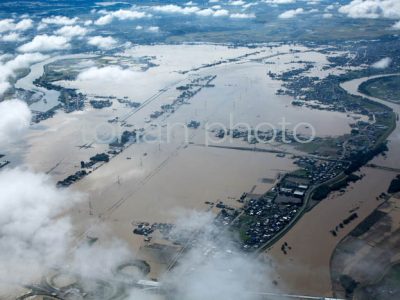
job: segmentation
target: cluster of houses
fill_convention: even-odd
[[[137,224],[136,228],[134,228],[133,233],[139,235],[148,236],[153,233],[156,229],[156,225],[154,224],[151,225],[151,224],[144,222],[142,223]]]
[[[60,93],[59,100],[63,105],[64,110],[67,114],[68,113],[84,109],[85,105],[86,96],[81,93],[76,92],[76,90],[74,89],[61,88]]]
[[[146,242],[150,242],[152,238],[152,234],[154,234],[156,230],[157,231],[161,234],[162,237],[166,239],[170,239],[171,237],[171,232],[174,227],[174,225],[173,224],[165,223],[155,223],[151,224],[147,222],[138,222],[133,230],[133,234],[145,236],[144,237],[144,241]]]
[[[217,77],[214,75],[209,75],[192,79],[191,82],[184,86],[177,88],[183,92],[174,100],[172,104],[165,104],[161,106],[161,110],[153,112],[150,116],[151,119],[155,119],[166,113],[172,113],[180,106],[200,91],[203,87],[212,87],[211,81],[212,81]],[[139,140],[143,133],[144,129],[140,129],[139,132],[135,130],[130,131],[128,130],[124,131],[119,139],[117,139],[109,144],[110,149],[107,153],[108,158],[104,160],[104,156],[91,158],[89,162],[81,162],[81,169],[93,167],[97,162],[108,162],[111,157],[117,155],[123,151],[125,147],[129,144],[135,143]],[[132,102],[128,98],[120,99],[112,96],[110,97],[98,97],[100,100],[91,99],[90,104],[95,108],[101,109],[112,105],[111,99],[117,99],[120,103],[124,103],[135,108],[140,106],[140,103]],[[59,182],[57,186],[68,186],[86,176],[87,174],[85,170],[79,170],[74,174]],[[193,120],[188,125],[189,128],[197,128],[200,126],[200,122]],[[108,120],[109,123],[117,123],[121,121],[116,116],[114,119]],[[132,125],[122,123],[120,124],[126,127],[131,127]],[[75,96],[81,97],[80,93]]]
[[[112,102],[111,101],[107,99],[108,100],[90,100],[90,102],[89,102],[93,108],[98,109],[102,109],[107,107],[111,107],[112,106]]]
[[[185,85],[179,86],[176,89],[181,92],[173,102],[169,104],[165,104],[160,107],[160,110],[152,112],[150,115],[149,123],[151,119],[156,119],[165,114],[166,113],[174,113],[178,107],[185,103],[188,103],[188,101],[204,88],[207,87],[214,87],[211,83],[216,77],[216,75],[207,75],[209,76],[200,77],[191,79],[191,81]]]
[[[306,176],[311,184],[316,184],[324,182],[335,177],[342,172],[348,165],[348,163],[340,161],[320,161],[320,160],[308,157],[301,157],[294,162],[308,174],[304,176]]]
[[[187,125],[189,129],[190,128],[196,129],[200,126],[200,122],[199,122],[195,120],[191,120]]]
[[[87,171],[83,169],[88,169],[93,167],[94,166],[98,163],[105,163],[109,162],[110,158],[109,154],[104,153],[100,153],[90,157],[90,158],[89,162],[81,161],[80,164],[81,170],[79,170],[74,174],[69,176],[63,180],[59,181],[58,180],[57,186],[60,187],[67,187],[80,180],[89,174],[92,171]]]
[[[132,131],[125,130],[122,134],[120,138],[110,143],[109,146],[111,149],[120,148],[122,149],[124,147],[128,144],[132,144],[136,142],[137,142],[138,136],[138,134],[136,130],[132,130]]]
[[[141,103],[129,100],[129,98],[127,97],[122,98],[124,99],[119,98],[117,99],[119,103],[124,104],[128,107],[133,108],[138,108],[141,104]]]
[[[104,153],[99,153],[101,154],[96,154],[96,155],[91,157],[89,161],[90,162],[87,162],[81,161],[81,168],[83,169],[85,168],[89,168],[93,167],[96,163],[103,162],[109,162],[110,157],[108,154]]]
[[[348,141],[345,147],[347,157],[350,157],[359,153],[368,151],[370,147],[375,145],[380,136],[387,130],[388,126],[383,124],[378,124],[376,123],[372,124],[368,122],[363,121],[359,121],[354,124],[351,124],[352,129],[351,132],[351,136]],[[386,112],[374,112],[375,117],[378,115],[383,118],[389,119],[390,115]]]
[[[308,136],[297,133],[295,137],[292,131],[286,130],[284,131],[280,129],[272,129],[264,131],[239,127],[234,129],[227,129],[227,130],[220,128],[216,129],[212,129],[214,136],[221,139],[225,137],[225,135],[230,136],[234,139],[241,139],[246,142],[250,144],[265,143],[273,143],[271,142],[284,143],[289,144],[294,143],[300,140],[307,140],[310,138]]]
[[[88,174],[86,170],[79,170],[74,174],[69,176],[63,180],[57,182],[57,187],[67,187],[78,181],[84,177]]]
[[[33,115],[32,118],[32,122],[37,123],[38,123],[44,120],[54,117],[55,113],[55,111],[61,107],[61,105],[57,105],[57,106],[51,109],[44,112],[34,111],[32,111]]]
[[[297,213],[298,209],[298,205],[284,205],[276,203],[271,195],[266,194],[260,197],[247,199],[242,214],[238,219],[238,223],[233,226],[237,226],[241,237],[241,245],[244,250],[248,250],[257,249],[270,240],[286,226],[293,218]]]
[[[111,158],[116,155],[122,152],[124,148],[127,144],[131,144],[136,142],[138,138],[138,134],[136,130],[131,131],[125,130],[122,134],[120,138],[109,144],[109,151],[106,153],[100,153],[92,156],[88,162],[82,161],[81,160],[80,165],[81,169],[88,169],[93,168],[96,164],[101,163],[108,163]],[[69,176],[65,179],[57,183],[57,186],[61,187],[65,187],[70,185],[86,176],[86,175],[90,173],[85,170],[79,170],[74,174]]]
[[[289,174],[281,179],[270,191],[263,195],[256,195],[246,194],[241,200],[244,204],[241,214],[236,220],[233,225],[237,228],[241,237],[241,245],[243,249],[249,251],[261,247],[273,238],[277,234],[286,227],[286,226],[296,215],[300,207],[303,203],[306,192],[309,188],[311,182],[306,178]]]
[[[301,177],[297,177],[288,175],[281,180],[282,181],[275,186],[272,190],[277,192],[275,199],[275,203],[280,204],[287,204],[302,205],[305,194],[309,187],[309,180]]]

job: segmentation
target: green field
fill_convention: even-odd
[[[377,283],[372,285],[365,286],[358,288],[355,292],[354,299],[377,300],[400,299],[400,264],[392,266],[385,276]]]
[[[385,76],[387,77],[382,77],[368,80],[360,85],[359,90],[363,93],[367,95],[389,101],[393,102],[400,103],[400,76]]]

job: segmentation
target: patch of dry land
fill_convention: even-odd
[[[400,143],[400,129],[397,123],[396,128],[388,138],[388,150],[385,156],[380,155],[374,158],[370,163],[384,167],[380,169],[374,169],[365,167],[361,168],[362,179],[350,185],[344,193],[338,192],[325,199],[309,212],[305,213],[298,223],[273,246],[264,253],[268,257],[272,257],[277,273],[276,282],[289,285],[288,289],[297,293],[332,296],[332,288],[330,266],[330,261],[337,245],[344,238],[361,222],[383,203],[384,199],[379,197],[382,192],[386,192],[391,181],[396,176],[396,169],[400,169],[400,155],[398,151]],[[363,96],[391,107],[395,113],[399,114],[400,106],[358,93],[358,85],[371,78],[367,77],[342,83],[342,87],[352,94]],[[353,213],[357,213],[358,217],[342,228],[338,226]],[[286,255],[281,250],[281,245],[286,242],[291,248]],[[329,231],[338,229],[336,237]],[[385,169],[389,167],[393,169]]]
[[[276,279],[278,283],[285,284],[293,292],[312,295],[332,296],[332,290],[330,272],[330,258],[340,240],[346,236],[365,218],[382,203],[382,199],[377,199],[381,191],[386,190],[393,178],[393,173],[374,169],[362,168],[361,172],[366,175],[362,179],[348,187],[345,193],[335,193],[325,199],[309,212],[305,213],[299,221],[272,247],[265,252],[266,257],[272,258],[277,275]],[[338,226],[355,211],[359,217],[342,228]],[[282,253],[281,246],[285,242],[292,248],[286,254]],[[330,231],[338,227],[337,236],[333,236]]]
[[[267,76],[268,71],[283,72],[302,65],[301,60],[314,61],[314,67],[311,71],[322,77],[328,75],[322,68],[328,64],[325,55],[300,45],[275,45],[252,48],[215,45],[156,45],[133,47],[113,56],[67,57],[72,68],[80,69],[76,79],[58,81],[58,85],[77,89],[91,99],[103,99],[111,96],[112,106],[96,110],[86,103],[85,110],[71,113],[59,112],[53,117],[31,127],[25,144],[21,146],[15,160],[36,170],[46,172],[59,181],[80,170],[80,161],[86,161],[95,154],[107,151],[109,143],[120,137],[124,130],[136,130],[143,133],[147,139],[128,146],[120,155],[112,154],[110,162],[90,168],[90,174],[70,187],[87,195],[86,199],[71,212],[76,228],[77,243],[83,240],[103,224],[109,225],[113,235],[123,239],[137,252],[148,260],[152,268],[149,276],[156,277],[171,262],[152,256],[142,236],[131,233],[138,222],[162,222],[173,223],[182,210],[191,209],[202,211],[211,210],[205,201],[215,202],[220,201],[232,206],[240,205],[236,200],[245,192],[262,193],[268,190],[279,175],[296,169],[291,155],[277,157],[276,153],[251,151],[254,146],[239,139],[223,141],[216,139],[212,131],[222,124],[228,128],[242,121],[253,128],[264,121],[280,130],[282,119],[290,123],[287,128],[292,129],[301,122],[307,122],[315,128],[317,137],[339,136],[350,132],[350,123],[354,123],[353,116],[338,112],[324,111],[291,105],[292,97],[275,95],[282,83]],[[282,280],[293,282],[295,291],[313,291],[328,295],[331,291],[328,271],[330,254],[339,239],[352,229],[350,225],[336,238],[331,237],[329,231],[348,215],[348,211],[358,206],[360,217],[379,205],[374,192],[386,187],[391,178],[385,172],[376,170],[363,170],[368,176],[350,188],[349,192],[325,201],[302,219],[282,240],[293,246],[293,250],[286,256],[280,253],[279,245],[268,252],[276,259],[277,272]],[[151,114],[172,103],[183,93],[180,87],[189,85],[198,91],[182,103],[152,119]],[[274,144],[256,144],[263,149],[278,151],[296,151],[289,145]],[[193,120],[200,122],[200,127],[186,129],[182,126]],[[30,81],[41,75],[42,63],[31,76]],[[309,134],[309,127],[304,125],[297,128],[300,133]],[[140,103],[139,107],[131,107],[119,99]],[[211,144],[231,147],[207,147],[207,137],[212,138]],[[208,84],[203,84],[204,78],[213,78]],[[234,147],[247,147],[247,151],[234,149]],[[55,62],[58,58],[51,58],[48,63]],[[164,243],[155,238],[153,243]]]
[[[396,278],[397,282],[394,286],[389,287],[385,287],[382,281],[387,273],[391,273],[391,267],[399,263],[400,235],[400,198],[395,196],[383,204],[354,230],[351,234],[341,241],[335,251],[331,261],[332,275],[332,282],[334,291],[337,296],[344,297],[354,294],[355,299],[378,299],[398,298],[399,293],[398,286],[398,277]]]

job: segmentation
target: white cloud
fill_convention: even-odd
[[[4,94],[11,86],[9,79],[14,77],[17,70],[29,67],[30,64],[41,61],[48,57],[38,53],[28,53],[26,54],[18,55],[18,56],[5,62],[0,63],[0,96]],[[8,57],[3,58],[8,60]]]
[[[228,3],[231,5],[236,6],[240,6],[245,4],[247,2],[245,2],[241,0],[235,0]]]
[[[103,16],[98,19],[93,23],[96,25],[97,25],[101,26],[109,24],[113,21],[113,17],[110,15],[106,15],[104,16]]]
[[[230,18],[237,19],[248,19],[255,18],[255,14],[237,13],[235,13],[230,15]]]
[[[121,10],[123,9],[116,11],[111,13],[112,16],[120,20],[129,20],[140,19],[145,18],[150,16],[144,12],[141,12],[129,10]]]
[[[396,30],[400,30],[400,21],[396,22],[394,25],[393,23],[392,29]]]
[[[22,284],[30,284],[34,280],[38,280],[44,275],[48,268],[63,263],[67,253],[70,240],[71,224],[68,218],[59,215],[77,202],[79,198],[76,194],[57,189],[47,176],[43,174],[37,174],[26,170],[14,169],[0,172],[0,227],[0,263],[2,267],[0,271],[0,283],[11,282]]]
[[[160,5],[154,6],[151,8],[155,11],[165,13],[173,13],[188,14],[192,14],[197,12],[201,9],[195,6],[187,7],[182,7],[177,5],[171,4],[167,4],[169,5]]]
[[[353,0],[348,4],[340,7],[338,12],[345,14],[349,17],[354,18],[373,18],[371,19],[380,18],[385,18],[400,19],[400,0]]]
[[[4,63],[2,62],[9,60],[13,58],[13,55],[9,53],[3,53],[5,54],[0,54],[0,62]]]
[[[24,131],[29,127],[31,119],[31,112],[25,102],[18,100],[7,100],[0,103],[0,145],[4,145],[19,139]]]
[[[229,14],[230,13],[226,10],[222,9],[214,10],[210,8],[206,8],[208,9],[203,9],[199,11],[195,12],[195,14],[199,16],[202,16],[207,17],[205,16],[221,17],[228,16]]]
[[[205,17],[211,16],[214,17],[222,17],[229,16],[229,11],[224,9],[220,9],[220,5],[214,9],[210,8],[201,9],[195,6],[185,7],[181,7],[177,5],[170,4],[170,5],[157,6],[153,6],[152,9],[155,11],[165,13],[172,13],[188,15],[195,15]]]
[[[249,3],[242,5],[242,8],[247,9],[253,6],[259,5],[258,4],[258,2],[254,2],[256,3]]]
[[[148,31],[154,33],[158,33],[160,30],[161,29],[157,26],[152,26],[148,28]]]
[[[35,36],[33,40],[23,45],[18,48],[18,51],[23,52],[46,52],[51,51],[68,49],[70,46],[69,42],[68,44],[68,39],[62,36],[57,36],[51,35],[51,36],[44,34],[45,35],[41,35]]]
[[[38,53],[25,53],[27,54],[22,54],[17,56],[13,59],[8,61],[5,65],[5,66],[11,70],[16,71],[16,70],[29,67],[31,64],[42,61],[48,58],[48,56]]]
[[[55,33],[58,35],[65,36],[63,37],[70,38],[78,36],[83,36],[87,34],[88,30],[85,28],[78,25],[70,26],[69,24],[68,26],[64,26],[56,31]]]
[[[28,29],[32,28],[33,24],[33,21],[30,19],[24,19],[22,20],[16,24],[15,29],[15,30],[20,31],[24,31]]]
[[[107,37],[98,36],[94,36],[89,38],[88,43],[90,45],[95,46],[99,48],[104,50],[113,48],[117,43],[117,41],[113,38],[109,36]]]
[[[266,0],[263,2],[270,4],[288,4],[296,2],[296,0]]]
[[[13,19],[2,19],[4,20],[0,20],[0,32],[15,31],[24,31],[31,28],[33,25],[33,21],[30,19],[24,19],[16,23],[15,22]]]
[[[0,262],[3,268],[0,269],[0,282],[16,282],[22,284],[28,284],[47,275],[48,268],[58,268],[61,273],[72,273],[79,274],[79,281],[86,293],[99,286],[92,281],[117,279],[115,272],[118,266],[134,258],[124,243],[109,238],[112,233],[102,226],[90,229],[90,234],[99,239],[95,244],[81,243],[73,247],[73,227],[70,218],[59,216],[80,201],[80,196],[69,191],[56,189],[48,176],[18,169],[0,172],[0,187],[2,191],[0,195]],[[160,278],[161,285],[168,287],[167,293],[175,299],[203,300],[208,299],[231,300],[255,300],[260,299],[258,292],[277,292],[277,288],[267,279],[271,271],[269,267],[254,256],[245,254],[237,249],[230,237],[220,227],[213,225],[214,215],[210,213],[195,213],[187,214],[178,219],[170,235],[172,240],[191,241],[191,247],[179,256],[179,263],[167,274]],[[146,300],[155,299],[143,290],[128,291],[130,300]],[[136,276],[132,276],[128,283],[131,288]]]
[[[144,12],[142,12],[131,10],[125,10],[121,9],[113,12],[103,12],[106,14],[95,21],[95,25],[106,25],[110,23],[115,19],[122,20],[132,20],[146,18],[151,17],[151,15]]]
[[[272,283],[266,280],[270,274],[270,269],[253,256],[244,254],[233,245],[232,240],[215,225],[213,225],[214,216],[210,213],[190,213],[177,220],[176,225],[170,236],[185,240],[193,240],[191,247],[179,260],[179,264],[166,276],[161,279],[162,283],[172,287],[174,299],[207,300],[215,299],[222,300],[258,300],[262,298],[257,293],[262,291],[277,292]],[[197,233],[194,240],[193,233]]]
[[[4,20],[0,20],[0,32],[4,32],[12,30],[15,28],[15,24],[13,19],[2,19]]]
[[[11,32],[1,37],[0,40],[4,41],[5,42],[16,42],[24,40],[23,36],[22,38],[20,34],[21,33],[15,32]]]
[[[333,14],[329,13],[325,13],[324,15],[323,13],[323,18],[332,18],[333,16]]]
[[[209,8],[201,10],[195,13],[198,15],[201,16],[210,16],[214,14],[216,12],[212,9]]]
[[[40,31],[45,29],[49,26],[47,24],[43,23],[39,23],[38,27],[37,25],[37,30]]]
[[[331,4],[332,5],[329,5],[325,7],[325,11],[327,11],[331,10],[335,8],[335,5]]]
[[[0,95],[2,95],[8,90],[11,88],[11,84],[7,81],[0,81]]]
[[[392,59],[388,57],[386,57],[372,64],[371,67],[377,69],[384,69],[389,67],[392,61]]]
[[[124,69],[119,66],[107,66],[102,68],[92,67],[80,73],[77,78],[78,81],[94,81],[100,84],[103,82],[105,83],[120,82],[128,81],[137,78],[139,75],[139,73],[128,69]]]
[[[218,9],[220,10],[216,10],[213,15],[215,17],[224,17],[229,15],[229,11],[224,9]]]
[[[45,24],[62,25],[72,25],[76,23],[79,19],[77,17],[71,18],[70,18],[63,16],[54,16],[50,17],[44,18],[40,21]]]
[[[24,285],[38,282],[56,268],[62,272],[75,273],[80,275],[80,284],[90,289],[85,283],[90,283],[97,279],[110,280],[115,277],[115,269],[124,262],[133,258],[128,247],[122,242],[108,238],[112,234],[102,225],[90,230],[100,241],[92,245],[85,243],[76,244],[74,228],[70,218],[65,212],[81,201],[82,196],[67,189],[57,189],[54,183],[47,175],[21,169],[7,169],[0,172],[0,263],[0,296],[3,300],[3,295],[14,291],[15,284]],[[107,242],[105,235],[108,234]]]
[[[279,18],[284,19],[288,19],[293,18],[300,14],[304,13],[304,9],[302,8],[296,8],[298,9],[289,10],[282,13],[278,16]]]
[[[128,261],[132,260],[133,256],[127,246],[122,241],[111,238],[111,241],[105,242],[105,241],[101,244],[96,243],[92,245],[86,244],[81,245],[73,252],[72,270],[84,278],[89,279],[97,278],[96,279],[110,280],[111,278],[115,278],[115,269],[119,266]],[[102,228],[96,228],[94,233],[101,241],[108,239],[109,241],[112,234],[105,226],[99,226]]]
[[[126,244],[120,241],[110,238],[111,234],[103,225],[98,225],[94,228],[90,228],[90,234],[94,234],[99,241],[94,244],[83,242],[77,242],[73,225],[69,216],[65,213],[81,201],[82,196],[67,189],[58,189],[49,176],[24,169],[8,169],[0,171],[0,297],[10,299],[10,294],[14,294],[16,285],[24,286],[38,282],[50,274],[54,274],[55,268],[59,273],[78,274],[80,283],[86,291],[94,291],[98,286],[92,283],[99,280],[111,281],[115,277],[115,269],[125,262],[130,261],[134,258]]]

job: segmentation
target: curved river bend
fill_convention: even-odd
[[[358,224],[375,210],[383,202],[377,198],[381,192],[386,192],[391,181],[398,173],[372,168],[362,167],[360,172],[365,175],[362,179],[351,185],[347,188],[345,193],[335,193],[330,196],[304,215],[276,244],[266,251],[265,256],[268,261],[271,256],[273,266],[276,272],[272,275],[279,285],[285,287],[289,293],[316,296],[332,296],[332,291],[330,271],[330,259],[338,243],[350,233]],[[400,144],[400,129],[397,125],[395,129],[389,136],[388,150],[385,157],[379,156],[373,159],[372,163],[393,168],[400,168],[400,158],[399,154]],[[393,103],[367,96],[358,92],[359,85],[363,82],[379,76],[361,78],[345,82],[341,85],[348,93],[364,97],[383,104],[393,109],[395,113],[399,114],[400,106]],[[333,237],[330,231],[340,224],[355,209],[359,217],[339,231],[337,237]],[[292,249],[285,255],[281,250],[281,246],[286,242]]]

